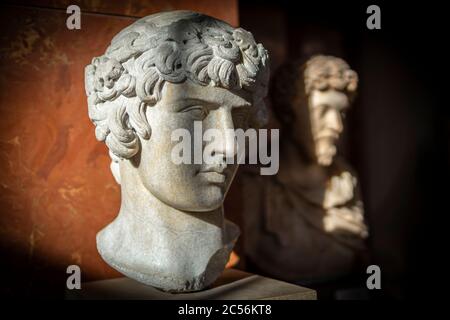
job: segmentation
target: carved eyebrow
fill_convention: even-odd
[[[181,97],[172,102],[173,106],[174,105],[177,112],[183,110],[188,107],[196,105],[200,105],[206,107],[210,109],[215,109],[219,107],[224,104],[219,101],[215,101],[208,99],[208,100],[196,98],[183,98]],[[237,104],[232,106],[233,110],[235,108],[240,108],[252,106],[250,102],[244,101],[243,103]]]
[[[349,105],[348,103],[346,106],[338,108],[341,110],[339,111],[346,111],[350,109],[351,107],[350,103]]]
[[[209,108],[217,108],[219,105],[212,103],[209,101],[204,100],[195,98],[181,98],[171,102],[174,107],[176,112],[180,112],[189,107],[197,105],[202,106]]]

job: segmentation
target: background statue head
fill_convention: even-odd
[[[265,120],[265,108],[263,100],[266,94],[269,71],[267,53],[261,44],[256,44],[251,34],[240,28],[234,28],[223,22],[208,16],[188,11],[175,11],[156,14],[140,19],[114,37],[104,55],[94,58],[85,70],[86,88],[90,118],[95,125],[96,139],[106,142],[112,159],[111,168],[116,181],[122,185],[122,189],[141,184],[151,193],[165,203],[180,210],[195,211],[210,211],[220,206],[236,171],[238,165],[226,166],[225,161],[226,150],[220,147],[212,150],[213,156],[217,158],[216,165],[208,166],[201,164],[176,164],[171,161],[171,152],[175,142],[171,141],[171,134],[175,129],[184,128],[193,133],[194,121],[202,121],[203,129],[213,128],[221,130],[261,125]],[[232,139],[225,135],[223,139]]]
[[[282,67],[275,77],[272,93],[274,104],[274,112],[287,132],[298,144],[306,157],[322,166],[329,166],[333,161],[336,151],[336,144],[343,130],[343,118],[356,93],[358,78],[356,72],[350,69],[349,65],[342,59],[331,56],[318,55],[311,58],[305,63],[297,61]]]

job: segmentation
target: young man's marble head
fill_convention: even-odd
[[[267,53],[261,44],[256,44],[251,34],[240,28],[234,28],[223,22],[207,16],[187,11],[176,11],[156,14],[140,19],[114,37],[104,55],[94,58],[86,68],[86,92],[88,97],[89,115],[96,127],[95,132],[97,139],[106,143],[112,159],[111,168],[116,181],[124,188],[131,188],[136,184],[141,184],[161,201],[180,210],[193,211],[210,211],[220,207],[236,170],[236,165],[225,165],[226,143],[216,144],[223,147],[212,148],[212,156],[216,158],[215,165],[195,164],[175,164],[171,159],[171,151],[176,142],[171,141],[171,134],[176,129],[183,128],[189,130],[193,136],[194,121],[202,121],[203,129],[213,128],[221,130],[261,124],[265,119],[265,108],[263,100],[266,94],[269,71]],[[225,134],[222,139],[233,139]]]
[[[288,130],[294,139],[298,141],[306,155],[321,166],[330,166],[336,154],[336,144],[343,130],[343,118],[356,93],[358,81],[357,73],[350,69],[349,65],[342,59],[332,56],[317,55],[303,63],[299,61],[294,62],[280,71],[275,79],[273,94],[275,105],[275,112],[282,123]]]

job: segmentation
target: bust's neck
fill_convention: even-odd
[[[104,260],[109,264],[122,273],[141,282],[169,291],[192,291],[201,289],[213,282],[223,269],[239,232],[237,227],[224,219],[222,207],[210,212],[185,212],[169,206],[157,198],[138,181],[134,180],[131,186],[127,184],[128,179],[122,179],[122,200],[120,212],[116,219],[97,234],[97,247]]]

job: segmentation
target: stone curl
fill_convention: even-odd
[[[151,130],[146,117],[146,108],[155,105],[160,99],[165,82],[180,83],[188,80],[203,86],[215,86],[233,90],[243,90],[251,92],[253,99],[252,126],[260,126],[266,122],[266,112],[263,99],[266,95],[269,75],[268,54],[261,44],[257,44],[250,33],[240,28],[234,28],[223,22],[204,15],[186,12],[185,17],[168,24],[157,24],[161,15],[150,16],[140,19],[114,37],[105,54],[92,60],[85,70],[85,86],[88,99],[89,116],[96,127],[95,131],[97,140],[106,142],[113,160],[132,158],[139,150],[139,138],[150,139]]]

